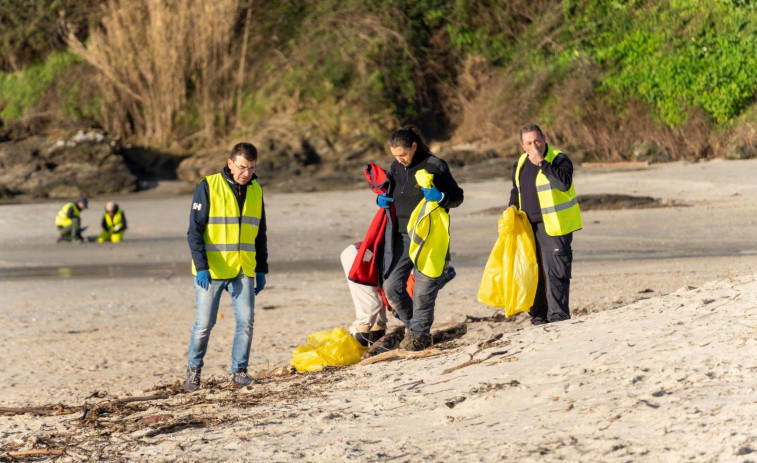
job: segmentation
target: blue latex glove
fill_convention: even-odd
[[[426,201],[435,202],[440,201],[443,197],[442,193],[434,186],[430,187],[432,188],[425,189],[427,188],[421,188],[425,197]]]
[[[201,270],[197,272],[196,283],[201,287],[207,291],[211,282],[212,282],[209,270]]]
[[[383,193],[377,196],[377,203],[379,207],[386,209],[389,209],[391,204],[391,203],[395,202],[393,198],[387,196],[386,193]]]
[[[266,284],[266,280],[265,275],[264,273],[256,273],[256,278],[255,276],[256,283],[255,292],[254,290],[255,295],[256,295],[263,290]]]

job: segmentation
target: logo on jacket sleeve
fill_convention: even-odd
[[[200,203],[195,203],[197,202],[193,203],[192,209],[195,210],[200,211],[202,208],[202,204]]]

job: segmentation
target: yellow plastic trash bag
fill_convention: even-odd
[[[331,330],[321,331],[310,334],[307,339],[307,345],[300,345],[294,350],[290,365],[294,366],[300,373],[307,371],[318,371],[327,365],[350,365],[358,362],[367,348],[362,345],[343,328],[335,328]]]
[[[439,206],[438,202],[421,199],[409,218],[407,230],[410,238],[409,255],[417,270],[428,277],[436,278],[442,275],[445,267],[450,238],[449,231],[450,220],[449,215],[445,209]],[[433,175],[421,168],[414,176],[420,188],[431,188],[433,184]]]
[[[478,300],[484,304],[495,307],[503,307],[505,311],[505,317],[509,317],[519,312],[528,311],[533,304],[538,282],[538,266],[535,253],[535,241],[532,229],[525,213],[514,208],[508,208],[503,213],[498,222],[499,236],[489,256],[478,293]]]

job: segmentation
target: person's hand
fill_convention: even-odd
[[[263,290],[266,284],[266,280],[265,275],[266,274],[258,272],[260,273],[256,273],[256,277],[255,278],[256,282],[254,294],[256,295]]]
[[[514,209],[517,207],[514,205],[510,205],[510,206],[506,208],[506,210],[509,209]]]
[[[201,287],[206,290],[208,290],[209,286],[212,282],[209,270],[201,270],[197,272],[196,283]]]
[[[434,186],[431,186],[431,188],[421,188],[425,197],[426,201],[432,202],[436,202],[440,201],[443,197],[442,193]]]
[[[386,193],[383,193],[377,196],[377,203],[379,207],[386,209],[389,209],[392,202],[393,204],[394,200],[394,199],[390,197],[388,197]]]

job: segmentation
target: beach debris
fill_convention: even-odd
[[[20,408],[6,407],[0,407],[0,415],[19,415],[23,414],[42,415],[48,416],[55,415],[63,415],[76,413],[82,410],[82,407],[70,407],[60,404],[56,404],[40,407],[24,407]]]
[[[440,349],[428,348],[421,351],[406,351],[401,349],[397,349],[382,353],[366,359],[364,359],[357,365],[363,366],[387,360],[402,359],[415,359],[428,357],[442,354],[446,352]]]
[[[449,409],[453,408],[458,404],[466,400],[466,396],[458,396],[445,402],[445,404]]]
[[[503,311],[499,311],[490,316],[481,317],[466,315],[466,323],[492,322],[503,322],[508,321]]]
[[[362,359],[364,360],[371,357],[397,349],[401,340],[403,339],[405,332],[405,326],[399,326],[390,330],[386,335],[374,342],[368,350],[363,354]],[[467,323],[459,323],[447,328],[437,330],[431,333],[431,337],[432,345],[441,344],[461,337],[467,333]]]
[[[260,371],[252,377],[257,380],[269,378],[274,377],[280,377],[293,375],[296,371],[295,367],[291,365],[285,365],[287,366],[282,366],[269,371],[265,370]]]

